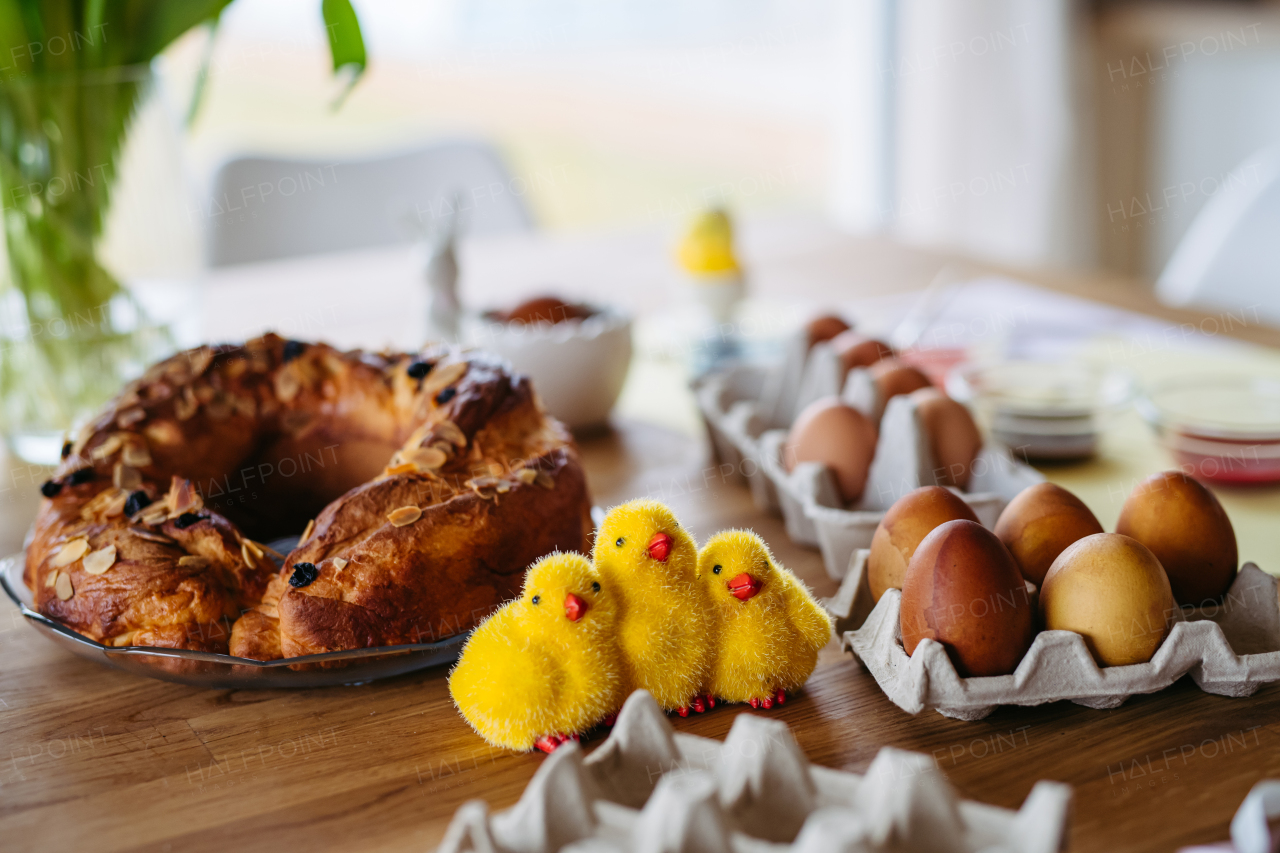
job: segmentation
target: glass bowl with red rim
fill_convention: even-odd
[[[1192,476],[1225,484],[1250,485],[1280,482],[1280,377],[1250,374],[1214,374],[1174,378],[1154,383],[1136,401],[1138,410],[1179,465]]]

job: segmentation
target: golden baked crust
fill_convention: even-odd
[[[263,660],[337,650],[440,640],[469,630],[503,601],[519,593],[525,567],[553,550],[585,550],[590,524],[586,482],[569,432],[541,410],[527,380],[488,354],[438,346],[415,355],[345,352],[268,335],[240,346],[200,347],[155,365],[80,433],[47,489],[28,552],[25,576],[42,613],[101,643],[220,651]],[[306,534],[278,572],[260,542],[305,527]]]

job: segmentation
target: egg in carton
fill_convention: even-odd
[[[788,472],[783,457],[787,433],[781,430],[764,431],[759,441],[761,469],[775,486],[789,536],[796,542],[821,549],[828,574],[835,580],[843,579],[855,550],[869,547],[877,525],[894,502],[917,487],[939,484],[939,472],[916,400],[907,394],[888,399],[879,429],[879,437],[862,497],[850,507],[842,500],[830,469],[816,462],[801,462]],[[985,526],[993,527],[1006,503],[1027,487],[1043,480],[1043,476],[1029,466],[1016,460],[1006,447],[989,441],[975,458],[967,491],[955,490]],[[846,394],[845,401],[858,407]]]
[[[938,484],[939,472],[916,402],[907,395],[882,400],[868,370],[858,367],[846,372],[836,349],[826,342],[810,346],[803,332],[789,340],[782,364],[772,371],[739,365],[705,380],[698,389],[698,398],[718,459],[729,476],[746,479],[758,509],[783,515],[789,537],[799,544],[821,549],[829,576],[842,579],[855,549],[869,547],[875,529],[886,511],[899,497],[921,486]],[[829,470],[817,463],[800,463],[788,472],[782,456],[789,426],[808,404],[827,396],[836,396],[879,423],[879,437],[864,493],[855,505],[845,506]],[[1044,479],[1034,468],[1017,461],[1006,447],[989,441],[976,458],[967,492],[958,492],[985,526],[992,527],[1004,505],[1023,489]]]
[[[737,715],[725,742],[676,733],[650,695],[638,690],[627,700],[608,739],[587,757],[574,742],[561,747],[545,760],[514,807],[492,814],[483,800],[466,803],[454,814],[439,853],[579,851],[729,853],[860,851],[1012,851],[1054,853],[1065,845],[1071,798],[1070,786],[1038,781],[1018,812],[958,798],[931,757],[886,747],[880,750],[864,776],[810,765],[783,722],[749,714]]]
[[[839,356],[828,342],[810,345],[807,330],[795,331],[786,341],[783,358],[778,365],[767,368],[755,365],[736,364],[699,379],[695,389],[697,402],[708,430],[717,461],[722,465],[726,479],[745,481],[751,489],[755,506],[762,511],[778,515],[782,510],[777,488],[761,468],[760,439],[765,431],[773,429],[787,430],[807,404],[821,397],[839,394],[844,380]],[[865,370],[857,370],[853,381],[860,388],[868,388],[869,376]]]
[[[980,720],[1000,705],[1037,705],[1065,699],[1097,710],[1117,707],[1133,695],[1158,692],[1188,673],[1204,692],[1231,697],[1251,696],[1262,684],[1280,680],[1280,593],[1277,580],[1249,562],[1241,568],[1220,606],[1175,611],[1173,628],[1149,662],[1099,668],[1080,634],[1059,630],[1040,631],[1012,675],[981,677],[960,677],[942,644],[923,638],[910,657],[903,647],[900,618],[901,590],[890,589],[875,603],[865,573],[869,550],[857,550],[838,593],[823,603],[836,619],[836,633],[842,644],[869,670],[887,696],[902,709],[914,715],[929,707],[950,718]]]

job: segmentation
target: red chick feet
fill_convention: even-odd
[[[617,712],[608,715],[603,719],[602,724],[607,727],[613,727],[616,723],[618,716]]]
[[[714,695],[708,694],[696,695],[689,704],[676,709],[676,713],[682,717],[688,717],[690,712],[702,713],[715,708],[718,701]]]
[[[716,701],[714,696],[709,694],[695,696],[688,706],[683,706],[675,710],[682,717],[687,717],[691,711],[701,714],[715,707]]]
[[[545,735],[539,738],[535,742],[536,748],[548,754],[552,753],[558,747],[571,740],[576,742],[580,740],[580,735],[576,734],[569,735],[556,734],[552,735]]]
[[[784,691],[778,690],[774,696],[770,697],[766,697],[762,700],[757,698],[753,698],[748,702],[753,708],[758,709],[762,707],[765,709],[772,709],[775,704],[780,705],[785,704],[786,695]]]
[[[537,749],[545,753],[550,754],[564,742],[563,736],[549,735],[545,735],[535,740],[535,745]]]

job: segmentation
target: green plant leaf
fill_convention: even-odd
[[[185,121],[187,128],[191,127],[194,123],[204,99],[204,95],[207,88],[209,73],[212,62],[217,32],[221,17],[220,13],[204,25],[206,30],[206,39],[195,81]]]
[[[30,39],[20,4],[15,0],[0,0],[0,71],[7,75],[15,71],[21,72],[29,69],[29,57],[24,63],[24,51],[14,49],[29,43]]]
[[[84,29],[82,35],[86,42],[87,60],[81,64],[87,66],[99,66],[104,51],[105,31],[105,0],[86,0],[82,25]]]
[[[366,51],[358,17],[349,0],[322,0],[322,14],[326,29],[335,74],[347,76],[346,84],[333,104],[335,108],[340,105],[364,72],[367,64]]]
[[[148,63],[179,37],[194,27],[215,19],[231,0],[119,0],[108,4],[109,12],[117,13],[122,19],[117,27],[108,28],[107,41],[125,39],[128,55],[125,61],[131,63]]]

